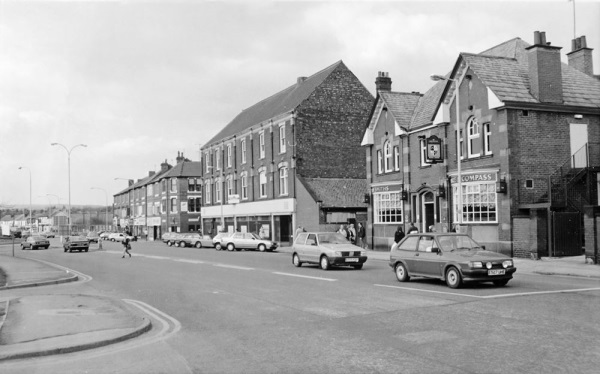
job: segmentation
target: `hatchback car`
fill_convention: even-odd
[[[93,232],[89,232],[86,236],[87,240],[91,243],[93,242],[98,243],[99,239],[99,235],[97,233]]]
[[[221,245],[231,251],[244,249],[247,250],[258,250],[262,252],[267,251],[272,251],[277,249],[279,243],[269,240],[265,239],[261,239],[257,234],[251,233],[236,232],[229,236],[223,237],[221,240]]]
[[[492,282],[497,286],[505,286],[517,270],[511,257],[502,254],[486,250],[466,234],[450,233],[424,233],[407,235],[396,247],[391,249],[389,266],[395,271],[397,280],[401,282],[408,281],[411,276],[420,277],[437,278],[445,281],[450,288],[459,288],[465,281],[480,282]]]
[[[323,270],[327,270],[334,266],[349,266],[358,269],[362,269],[363,265],[368,259],[366,252],[359,247],[355,246],[342,235],[338,233],[326,232],[303,232],[298,234],[292,248],[292,261],[295,266],[299,267],[304,263],[308,263],[319,264]]]
[[[31,250],[41,248],[48,249],[50,245],[49,241],[45,237],[41,236],[33,235],[35,236],[29,236],[26,240],[21,243],[21,248],[22,250],[26,249],[30,249]]]
[[[68,236],[63,239],[63,244],[64,252],[83,251],[88,252],[89,248],[89,242],[85,236]]]

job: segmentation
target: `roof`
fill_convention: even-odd
[[[159,176],[160,178],[175,177],[200,177],[202,174],[202,166],[201,162],[195,161],[184,161],[179,163],[165,173]]]
[[[445,81],[438,81],[435,85],[428,90],[419,100],[418,105],[412,116],[409,129],[411,129],[430,124],[433,120],[433,118],[438,107],[447,82]]]
[[[367,208],[368,204],[364,203],[364,194],[370,190],[366,179],[332,178],[310,178],[298,177],[316,201],[322,201],[321,208]]]
[[[422,95],[415,92],[411,93],[380,91],[379,93],[380,97],[384,102],[396,121],[399,125],[408,127],[413,116],[414,111],[417,106]]]
[[[339,67],[345,67],[344,63],[340,60],[332,65],[316,73],[302,81],[291,86],[263,100],[244,110],[239,114],[216,135],[206,143],[208,145],[220,140],[228,138],[232,136],[279,115],[292,111],[311,95],[320,84],[324,82],[327,77]]]

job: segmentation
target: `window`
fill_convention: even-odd
[[[481,155],[480,150],[481,152],[480,131],[480,127],[476,117],[471,117],[467,123],[468,145],[468,158],[474,157],[478,157]]]
[[[205,152],[205,171],[206,173],[210,172],[210,159],[209,152]]]
[[[419,140],[420,148],[420,156],[421,162],[420,166],[429,166],[430,164],[426,162],[427,160],[427,154],[426,143],[426,139],[421,139]]]
[[[248,199],[248,193],[247,176],[245,175],[244,174],[241,178],[241,198],[245,200],[246,199]]]
[[[280,153],[285,153],[286,151],[286,143],[285,124],[281,124],[279,128],[279,137]]]
[[[263,171],[262,170],[259,174],[259,182],[260,186],[259,189],[260,193],[260,197],[266,197],[267,195],[267,180],[266,173]]]
[[[418,236],[413,236],[415,237],[410,237],[403,241],[401,245],[397,248],[400,250],[409,251],[416,251],[417,242],[419,238]]]
[[[460,152],[460,158],[461,160],[464,159],[464,145],[463,132],[461,129],[459,132],[460,140],[459,139]]]
[[[161,191],[162,193],[166,193],[167,189],[167,181],[168,180],[164,179],[161,182]]]
[[[394,169],[395,171],[399,171],[401,168],[400,148],[399,146],[398,146],[394,146]]]
[[[378,171],[379,174],[383,173],[383,154],[381,150],[378,150],[377,153]]]
[[[242,139],[241,142],[241,163],[244,164],[246,163],[246,139]]]
[[[170,191],[172,192],[176,192],[177,190],[177,180],[176,178],[172,178],[170,179],[171,187]]]
[[[384,145],[384,160],[385,172],[391,172],[392,170],[392,149],[390,141],[386,141]]]
[[[147,187],[146,191],[147,195],[147,197],[149,197],[153,195],[153,185],[151,184],[150,183]]]
[[[287,195],[288,193],[288,169],[287,167],[283,167],[279,169],[279,189],[280,195]]]
[[[232,165],[232,146],[233,145],[229,144],[227,146],[227,167],[231,167]]]
[[[196,190],[197,185],[196,184],[196,180],[194,178],[190,178],[188,181],[188,192],[195,192]]]
[[[176,213],[177,211],[177,202],[176,198],[171,198],[170,201],[170,212],[172,213]]]
[[[215,166],[217,170],[220,170],[220,152],[218,149],[215,153]]]
[[[219,180],[215,182],[215,202],[221,202],[221,195],[222,197],[221,190],[221,181]]]
[[[401,191],[395,191],[397,192],[375,193],[374,196],[374,211],[375,223],[403,223],[403,202],[401,199]]]
[[[233,178],[229,178],[228,180],[227,178],[227,189],[228,197],[234,194],[233,182]]]
[[[461,185],[462,189],[462,222],[468,223],[487,222],[497,222],[496,197],[497,199],[495,182],[488,182],[486,183],[464,183]],[[458,222],[459,204],[457,195],[458,185],[453,186],[454,216],[454,221]]]
[[[265,135],[263,130],[259,135],[259,158],[261,159],[265,158]]]
[[[191,212],[200,212],[201,210],[201,198],[189,198],[188,201],[188,211]]]
[[[205,184],[205,202],[206,204],[210,204],[211,202],[211,185],[209,181],[208,180]]]
[[[167,203],[166,199],[162,199],[164,200],[161,200],[161,213],[163,213],[163,214],[167,212]]]
[[[491,124],[486,122],[483,126],[483,140],[484,142],[483,147],[483,151],[484,155],[492,155],[491,144]]]

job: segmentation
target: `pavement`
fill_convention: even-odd
[[[123,301],[95,295],[73,294],[45,294],[42,287],[39,295],[17,296],[10,296],[12,290],[19,288],[61,284],[78,280],[78,276],[48,263],[30,259],[0,255],[0,270],[6,274],[6,284],[0,284],[0,361],[65,353],[100,347],[136,337],[150,330],[151,324],[150,320],[132,309],[133,307]],[[600,265],[586,263],[585,256],[561,258],[544,258],[540,260],[514,259],[518,274],[539,274],[582,277],[600,279]],[[369,261],[389,261],[389,252],[368,250]],[[280,247],[278,252],[291,253],[291,247]]]

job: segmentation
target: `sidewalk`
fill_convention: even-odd
[[[6,360],[41,356],[72,352],[104,346],[136,337],[151,329],[150,319],[141,316],[123,301],[99,296],[76,294],[43,294],[31,296],[10,296],[11,291],[18,288],[55,284],[77,280],[77,276],[42,262],[15,257],[0,255],[0,267],[7,275],[7,286],[0,285],[0,361]],[[40,288],[40,293],[46,292]]]
[[[596,265],[585,262],[585,255],[580,256],[557,258],[550,258],[544,257],[540,260],[536,260],[517,258],[513,259],[517,270],[515,277],[519,274],[538,274],[551,275],[574,276],[593,278],[600,278],[600,265]],[[379,251],[367,250],[368,259],[367,266],[370,260],[385,261],[389,261],[389,251]],[[291,253],[293,248],[286,246],[278,248],[278,251],[285,253]]]

